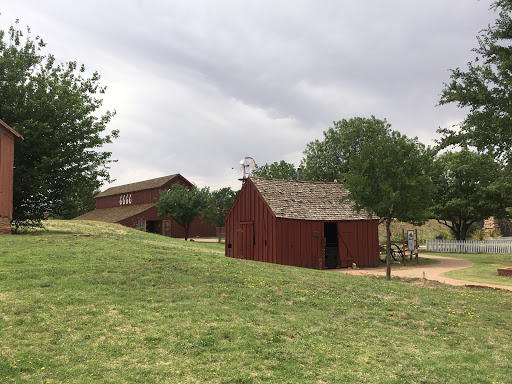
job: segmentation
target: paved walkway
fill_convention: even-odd
[[[406,278],[423,278],[451,285],[466,286],[486,287],[505,290],[512,291],[512,286],[506,286],[465,281],[455,279],[447,277],[443,274],[449,271],[471,267],[475,264],[470,261],[454,258],[429,255],[423,255],[419,257],[425,257],[429,259],[439,260],[439,263],[433,264],[417,265],[413,262],[408,262],[407,267],[400,264],[393,264],[391,275]],[[386,266],[375,268],[363,268],[358,270],[348,269],[338,269],[335,271],[356,275],[369,275],[386,276]]]

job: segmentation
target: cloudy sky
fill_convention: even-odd
[[[386,118],[393,128],[430,145],[437,136],[435,129],[456,124],[465,114],[454,106],[436,106],[444,82],[449,81],[450,69],[464,66],[473,59],[477,33],[497,16],[489,9],[491,0],[364,0],[184,0],[66,1],[15,0],[0,4],[0,29],[7,29],[18,18],[22,27],[29,25],[34,35],[40,35],[47,43],[46,49],[61,61],[75,60],[101,75],[101,84],[108,87],[104,100],[104,108],[118,111],[109,128],[120,130],[120,138],[107,148],[118,162],[111,166],[112,186],[178,173],[200,186],[240,188],[238,162],[245,156],[252,156],[259,165],[284,159],[297,165],[308,142],[321,137],[334,121],[357,116]]]

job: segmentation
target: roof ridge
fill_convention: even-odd
[[[335,181],[330,182],[326,181],[319,181],[313,180],[315,181],[305,180],[294,180],[286,179],[274,178],[270,178],[255,176],[251,176],[248,178],[252,179],[263,180],[272,180],[295,183],[314,184],[333,184],[340,185],[340,186],[344,184],[343,182]]]

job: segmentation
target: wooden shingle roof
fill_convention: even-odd
[[[348,196],[348,191],[342,187],[340,183],[317,182],[295,181],[254,177],[250,177],[250,179],[258,190],[271,209],[278,218],[327,221],[354,220],[367,220],[372,218],[365,212],[356,212],[352,210],[353,203],[344,199]]]
[[[162,187],[166,183],[181,175],[178,174],[174,174],[166,176],[143,181],[127,184],[115,187],[111,187],[95,196],[97,198],[115,195],[156,188]]]
[[[146,204],[127,206],[122,206],[110,208],[100,209],[96,209],[85,214],[74,218],[74,220],[87,220],[107,222],[112,223],[116,223],[122,220],[141,213],[151,208],[157,204],[155,203],[149,203],[151,204]]]

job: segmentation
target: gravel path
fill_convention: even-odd
[[[434,264],[428,264],[419,266],[410,261],[405,267],[400,264],[393,264],[391,275],[406,278],[422,278],[452,285],[486,287],[505,290],[512,291],[512,286],[506,286],[472,282],[459,280],[447,277],[443,274],[449,271],[471,267],[475,264],[470,261],[454,258],[429,255],[421,255],[430,259],[438,260],[441,262]],[[379,267],[377,268],[364,268],[356,270],[350,269],[337,269],[332,271],[357,275],[369,275],[386,276],[386,267]]]

